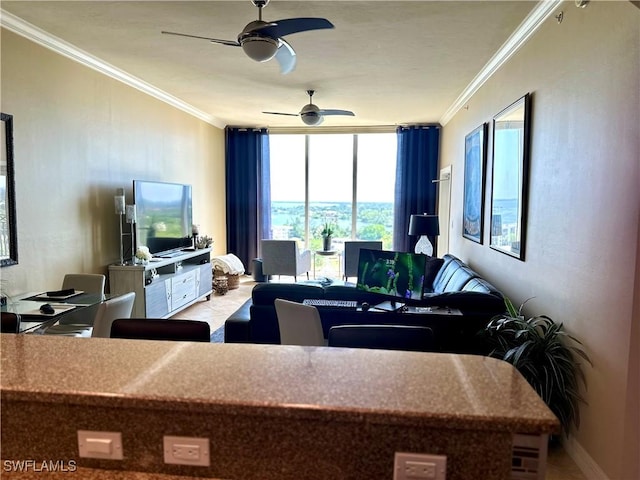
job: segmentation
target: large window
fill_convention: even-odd
[[[321,228],[327,221],[335,226],[333,248],[340,250],[344,241],[349,239],[372,240],[383,240],[384,248],[390,249],[392,245],[393,210],[396,157],[396,133],[373,133],[369,134],[316,134],[310,135],[270,134],[271,189],[272,207],[272,238],[298,238],[307,249],[318,250],[322,248]]]

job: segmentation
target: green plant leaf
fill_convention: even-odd
[[[495,316],[488,322],[485,333],[493,349],[491,355],[511,363],[523,376],[559,419],[567,435],[572,425],[580,426],[579,403],[586,403],[580,392],[581,384],[586,390],[586,379],[581,363],[575,359],[585,360],[589,365],[593,365],[587,354],[582,348],[582,343],[565,331],[562,322],[557,323],[547,315],[538,315],[527,318],[523,315],[524,306],[528,299],[516,310],[512,302],[505,297],[506,312]]]

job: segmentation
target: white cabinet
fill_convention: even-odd
[[[177,274],[171,278],[171,309],[175,310],[193,301],[196,297],[197,290],[196,279],[196,270],[190,270],[189,272],[182,274]]]
[[[210,262],[211,247],[192,251],[184,251],[170,258],[165,258],[150,262],[146,265],[109,265],[109,281],[110,293],[121,294],[132,291],[136,293],[136,297],[131,318],[167,318],[205,297],[209,299],[212,292],[212,270]]]

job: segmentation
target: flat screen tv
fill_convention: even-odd
[[[135,241],[136,247],[147,246],[153,255],[159,257],[167,255],[192,246],[192,190],[191,185],[150,181],[134,180],[133,185],[134,202],[136,207]]]
[[[382,250],[360,249],[356,288],[359,290],[379,294],[389,300],[403,302],[422,299],[426,266],[427,256],[420,254]]]

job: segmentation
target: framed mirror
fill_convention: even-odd
[[[5,113],[1,113],[1,123],[0,134],[2,146],[0,154],[0,267],[18,264],[16,215],[15,194],[14,161],[13,138],[13,116]]]
[[[527,200],[530,140],[531,95],[528,93],[496,115],[493,120],[493,148],[490,247],[496,250],[524,261],[527,217]]]

